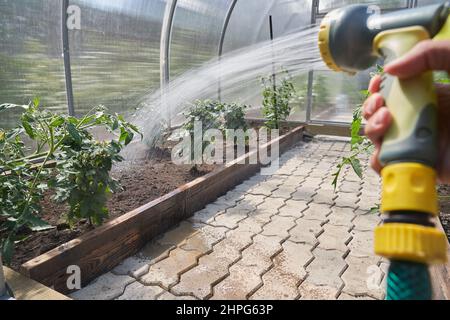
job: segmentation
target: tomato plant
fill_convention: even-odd
[[[79,118],[58,114],[45,110],[39,106],[39,100],[36,99],[28,105],[22,106],[7,104],[0,105],[0,112],[7,109],[18,108],[23,110],[19,126],[14,129],[0,132],[0,239],[3,256],[6,263],[11,261],[15,244],[25,239],[26,230],[39,231],[53,228],[40,218],[41,212],[40,204],[46,191],[54,191],[54,200],[67,203],[70,207],[66,217],[71,224],[81,219],[87,219],[91,224],[100,225],[107,216],[106,202],[108,194],[118,189],[118,184],[109,175],[113,163],[122,161],[121,150],[132,141],[135,135],[140,135],[139,130],[118,114],[110,115],[103,106],[96,107],[83,117]],[[104,128],[115,137],[109,141],[97,141],[92,134],[92,128]]]
[[[265,119],[265,126],[270,129],[279,129],[281,122],[286,120],[290,116],[292,111],[291,100],[295,96],[296,92],[293,83],[289,77],[287,71],[284,71],[285,76],[281,80],[280,84],[276,85],[274,82],[275,80],[273,76],[262,79],[263,93],[263,105],[262,112]]]

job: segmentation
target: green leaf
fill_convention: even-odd
[[[3,241],[2,246],[2,255],[3,261],[6,265],[10,265],[11,264],[14,251],[14,241],[11,239],[12,235],[11,235]]]
[[[50,126],[54,128],[57,127],[61,126],[65,121],[63,117],[57,117],[57,118],[53,120],[50,124]]]
[[[30,216],[29,218],[28,216],[27,222],[30,223],[30,229],[34,232],[40,232],[55,229],[55,227],[50,225],[49,224],[38,217],[34,216]]]
[[[68,123],[67,125],[67,129],[69,133],[69,134],[73,140],[74,140],[76,144],[81,145],[82,143],[82,139],[77,129],[73,123]]]
[[[25,131],[30,138],[34,140],[36,136],[32,127],[27,120],[23,118],[22,121],[22,125],[25,130]]]
[[[0,107],[0,112],[5,110],[17,108],[21,108],[27,110],[28,108],[28,106],[24,105],[7,104],[6,104],[1,104]]]
[[[362,169],[361,165],[360,160],[354,157],[350,159],[350,163],[354,171],[358,176],[361,180],[363,177]]]
[[[33,100],[33,104],[36,108],[39,107],[40,103],[40,99],[39,97],[35,97]]]
[[[374,207],[373,207],[369,210],[369,214],[377,214],[380,210],[380,206],[379,204],[377,205]]]

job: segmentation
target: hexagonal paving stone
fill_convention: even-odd
[[[279,215],[281,216],[285,216],[290,217],[299,218],[303,216],[302,212],[306,210],[308,207],[307,202],[294,200],[291,199],[286,201],[284,206],[279,209]]]
[[[383,299],[385,290],[382,286],[383,272],[376,264],[371,264],[371,261],[368,259],[349,256],[346,260],[348,268],[341,277],[345,285],[343,292],[355,296],[368,296],[377,299]]]
[[[280,198],[277,198],[269,197],[265,199],[264,202],[259,205],[258,204],[258,208],[262,208],[262,209],[276,213],[277,213],[279,209],[285,205],[285,200]]]
[[[332,213],[327,217],[329,221],[328,223],[332,225],[341,226],[345,226],[350,228],[353,227],[353,222],[352,222],[356,216],[356,214],[352,208],[347,208],[333,207],[332,209]]]
[[[308,220],[301,218],[296,221],[297,225],[292,229],[289,232],[291,236],[288,240],[298,243],[305,243],[313,245],[316,245],[318,242],[317,238],[323,230],[322,226],[320,221],[314,220]]]
[[[317,187],[304,187],[302,186],[298,188],[296,192],[292,194],[292,198],[293,200],[302,201],[311,202],[313,198],[316,194],[317,193],[316,191]]]
[[[271,197],[275,198],[290,199],[295,190],[293,187],[282,185],[284,186],[280,186],[279,188],[272,192],[272,193]]]
[[[377,226],[382,222],[382,220],[377,214],[371,213],[366,213],[359,211],[358,210],[356,218],[352,221],[355,227],[354,229],[358,231],[374,231]]]
[[[374,257],[374,231],[357,231],[355,230],[351,232],[353,238],[351,242],[350,242],[348,246],[351,251],[349,255],[361,258],[365,258]]]
[[[359,201],[358,195],[354,193],[339,193],[337,198],[335,200],[335,204],[337,207],[341,207],[356,208],[356,206]]]
[[[334,205],[335,201],[333,200],[337,198],[337,194],[334,193],[334,191],[320,188],[316,193],[313,198],[313,202],[317,204],[321,204]]]
[[[335,300],[339,292],[337,288],[326,286],[321,286],[310,283],[307,278],[307,280],[301,284],[299,288],[299,292],[301,296],[300,300]]]
[[[126,287],[125,292],[121,296],[116,299],[119,300],[157,300],[155,299],[165,291],[161,288],[156,286],[145,286],[138,282],[134,282]]]
[[[128,276],[117,276],[111,273],[106,273],[93,281],[86,287],[70,295],[71,298],[77,300],[112,300],[120,296],[124,293],[126,286],[136,281],[134,279]]]
[[[159,285],[167,289],[169,289],[178,282],[178,276],[195,266],[197,263],[197,259],[204,253],[196,251],[188,251],[177,248],[170,253],[169,257],[151,266],[148,273],[140,278],[140,282],[146,285]]]
[[[251,296],[250,300],[294,300],[299,296],[299,292],[297,287],[300,280],[290,274],[286,274],[281,270],[276,267],[267,272],[262,278],[263,280],[263,286],[259,289]]]
[[[359,194],[361,189],[362,188],[361,183],[355,182],[349,182],[345,180],[343,182],[338,189],[340,193],[341,192],[346,193]]]
[[[262,235],[269,236],[278,236],[284,238],[282,239],[286,239],[290,236],[288,231],[295,226],[294,218],[290,217],[274,216],[271,222],[265,226],[263,230]]]
[[[205,226],[195,234],[189,238],[185,240],[183,244],[179,246],[181,249],[189,251],[196,251],[200,253],[205,253],[212,250],[213,245],[217,243],[221,240],[225,238],[225,235],[228,229],[220,227]]]
[[[162,246],[176,246],[182,243],[187,238],[191,236],[197,232],[200,226],[186,221],[183,221],[179,226],[172,229],[167,232],[160,238],[156,240],[156,243]]]
[[[232,229],[236,228],[239,222],[247,218],[250,211],[246,209],[242,209],[238,207],[232,207],[234,208],[227,209],[224,214],[219,215],[214,218],[214,221],[210,222],[211,225],[216,226],[225,227],[231,229]]]
[[[240,252],[250,245],[252,242],[251,238],[253,234],[249,232],[245,232],[231,231],[227,238],[214,247],[214,251],[210,254],[200,258],[198,266],[188,271],[181,276],[179,283],[172,288],[173,292],[179,295],[193,295],[200,299],[208,299],[212,294],[212,287],[223,279],[228,275],[228,269],[232,264],[240,259]]]
[[[327,224],[323,227],[325,232],[321,234],[318,239],[319,241],[319,248],[327,250],[337,250],[345,253],[349,250],[347,246],[351,239],[350,231],[348,227],[342,226],[336,226]]]
[[[112,271],[113,274],[118,275],[128,275],[132,277],[137,278],[148,272],[152,259],[140,256],[141,255],[136,255],[125,260],[115,268]],[[168,251],[167,254],[168,256]]]
[[[325,250],[317,248],[312,252],[315,258],[307,268],[308,275],[307,279],[309,283],[320,286],[328,286],[333,288],[340,289],[343,285],[342,279],[340,277],[342,273],[346,267],[346,263],[343,257],[343,253],[339,251],[335,250]]]
[[[331,209],[329,205],[322,204],[310,203],[307,208],[303,213],[303,219],[312,220],[316,220],[325,222],[327,220],[327,216],[331,214]]]

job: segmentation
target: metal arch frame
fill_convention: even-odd
[[[220,63],[222,55],[223,55],[223,49],[225,38],[232,15],[233,12],[236,6],[238,0],[232,0],[232,2],[226,14],[224,22],[221,33],[218,50],[218,55],[219,63]],[[221,79],[219,74],[218,85],[218,100],[220,101],[222,100],[221,83]]]
[[[161,84],[161,89],[165,90],[170,80],[170,52],[171,40],[173,28],[173,22],[174,16],[176,9],[178,0],[167,0],[166,5],[163,21],[161,32],[160,51],[160,62]]]
[[[70,51],[69,40],[69,31],[67,25],[68,16],[69,0],[62,0],[62,15],[61,19],[62,19],[61,23],[62,33],[62,43],[64,66],[66,91],[68,110],[69,116],[75,116],[74,100],[73,93],[73,86],[72,82],[71,65]]]
[[[167,109],[167,124],[170,129],[172,127],[172,123],[171,119],[172,117],[170,109],[167,105],[166,100],[166,96],[168,92],[168,85],[170,81],[170,50],[173,27],[173,21],[175,13],[177,6],[177,0],[167,0],[166,5],[161,32],[160,51],[160,79],[161,101],[162,105]]]
[[[218,54],[220,59],[223,54],[223,49],[226,33],[234,10],[238,1],[239,0],[232,0],[232,2],[227,12],[222,29],[221,34],[219,45]]]
[[[308,73],[307,97],[306,116],[305,122],[308,124],[312,122],[312,110],[314,101],[313,100],[313,96],[314,74],[314,70],[310,70]],[[312,25],[316,24],[317,20],[317,16],[319,12],[320,4],[320,0],[312,0],[311,9],[311,25]]]

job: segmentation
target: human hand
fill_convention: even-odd
[[[420,43],[409,53],[403,57],[385,66],[385,72],[403,79],[409,78],[430,70],[450,72],[450,41],[438,41],[428,40]],[[385,104],[383,97],[379,92],[381,83],[381,76],[375,76],[368,87],[371,95],[365,102],[363,108],[363,115],[367,122],[365,132],[368,138],[374,143],[375,151],[371,158],[371,165],[375,171],[380,172],[382,168],[379,158],[383,137],[389,129],[392,122],[392,117]],[[450,85],[446,84],[436,84],[436,88],[438,97],[438,123],[439,145],[438,172],[439,178],[442,183],[450,183]]]

